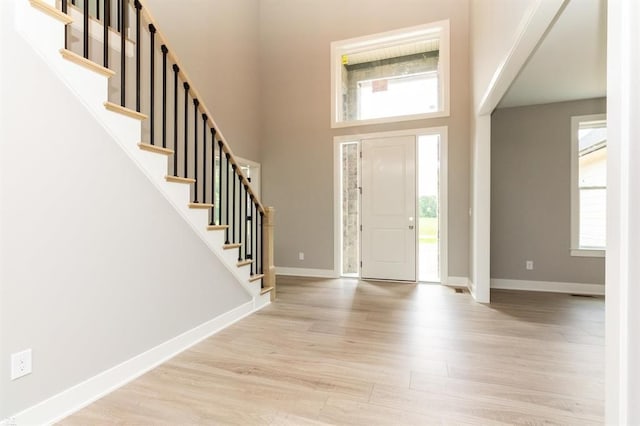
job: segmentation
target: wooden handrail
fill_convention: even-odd
[[[157,22],[149,10],[146,0],[137,0],[142,6],[141,12],[148,22],[147,23],[153,24],[156,30],[155,36],[160,40],[160,44],[164,44],[168,49],[168,58],[180,68],[179,75],[183,82],[189,82],[189,93],[193,99],[199,99],[200,103],[198,109],[202,113],[207,114],[207,123],[211,128],[215,129],[218,137],[223,144],[223,150],[230,155],[231,163],[237,166],[236,168],[237,172],[241,177],[243,182],[252,196],[261,212],[266,214],[266,210],[260,200],[251,187],[249,181],[243,172],[232,150],[226,140],[220,128],[212,117],[214,116],[206,106],[204,101],[195,88],[191,80],[181,64],[182,63],[175,52],[170,45],[167,38],[162,31]],[[130,4],[132,0],[127,0]]]

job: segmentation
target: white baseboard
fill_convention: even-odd
[[[157,346],[91,378],[60,393],[1,422],[0,425],[14,425],[51,424],[59,421],[147,372],[183,351],[249,315],[255,311],[254,304],[252,300]]]
[[[297,268],[283,267],[276,267],[276,275],[291,276],[309,277],[320,278],[339,278],[339,274],[337,274],[334,270],[322,269]]]
[[[494,289],[520,290],[529,291],[548,292],[574,294],[589,295],[605,295],[605,288],[604,284],[592,284],[576,283],[558,282],[538,281],[522,280],[500,279],[491,279],[491,288]]]
[[[474,299],[475,300],[477,301],[476,286],[474,282],[470,279],[469,278],[467,288],[468,288],[470,293]]]
[[[443,284],[444,285],[451,287],[457,287],[468,288],[469,284],[469,280],[467,277],[449,276]]]

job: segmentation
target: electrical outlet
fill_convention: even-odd
[[[298,255],[299,260],[302,260],[300,261],[304,260],[304,252],[299,252],[299,257]]]
[[[526,262],[526,270],[533,270],[534,268],[534,266],[533,261],[529,260],[527,261]]]
[[[31,373],[32,371],[32,350],[28,349],[21,352],[15,353],[11,355],[11,381],[21,377]]]

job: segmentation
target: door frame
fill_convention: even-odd
[[[356,142],[360,143],[364,139],[404,136],[415,136],[417,148],[418,137],[428,135],[440,135],[439,203],[440,260],[440,283],[446,285],[448,281],[448,126],[444,126],[381,132],[334,136],[334,165],[334,274],[337,278],[342,276],[342,239],[341,184],[341,147],[342,143]],[[418,245],[419,233],[416,233],[415,249],[418,256]],[[418,271],[419,262],[416,262],[416,277],[418,277]],[[416,173],[416,190],[418,187],[418,173]]]
[[[236,156],[237,161],[239,166],[249,168],[250,172],[251,179],[250,186],[259,199],[261,199],[261,164],[257,162],[240,157]]]

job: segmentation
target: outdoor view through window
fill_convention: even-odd
[[[447,113],[448,33],[448,21],[441,22],[399,31],[332,43],[334,119],[334,125],[372,121],[397,121],[401,119],[412,119]]]
[[[343,115],[347,121],[362,120],[418,114],[438,111],[439,100],[438,71],[437,73],[439,53],[437,47],[437,41],[411,46],[402,46],[395,49],[387,49],[388,55],[415,50],[426,50],[422,52],[396,57],[384,58],[385,53],[372,51],[355,56],[350,59],[348,55],[344,55],[346,83],[343,107]],[[385,59],[369,60],[375,57],[381,57]],[[365,59],[369,62],[359,62]],[[425,49],[436,49],[429,51]]]
[[[578,132],[578,140],[579,174],[578,178],[579,200],[579,248],[591,248],[604,249],[606,245],[606,171],[607,149],[607,137],[606,122],[602,120],[580,122]]]

